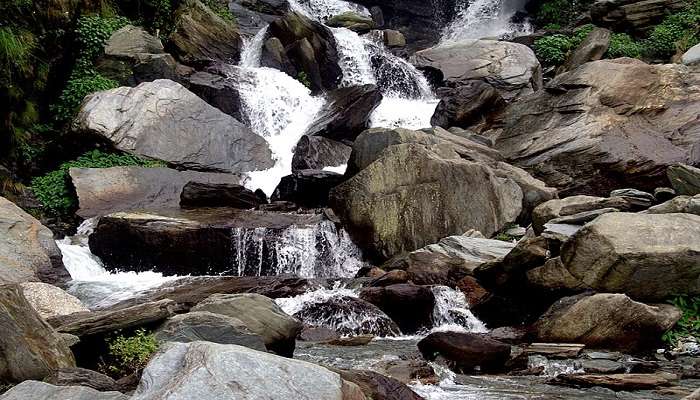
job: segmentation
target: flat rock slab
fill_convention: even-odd
[[[100,392],[92,388],[81,386],[56,386],[47,383],[36,381],[25,381],[14,387],[1,396],[0,400],[68,400],[129,400],[128,396],[115,391],[105,392]]]
[[[586,387],[599,386],[618,391],[624,390],[626,391],[637,390],[652,389],[664,386],[669,386],[679,378],[675,375],[666,373],[657,373],[653,374],[614,374],[606,375],[584,374],[568,374],[560,375],[550,382],[556,384]]]

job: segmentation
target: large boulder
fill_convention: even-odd
[[[684,0],[597,0],[591,5],[590,12],[592,21],[597,25],[626,30],[630,30],[640,33],[645,32],[657,24],[671,12],[682,9],[688,5]]]
[[[500,111],[505,107],[505,102],[499,92],[490,85],[482,81],[470,81],[455,88],[440,88],[437,93],[440,98],[440,100],[431,119],[431,125],[445,128],[456,127],[467,128],[478,123],[484,122]]]
[[[300,310],[294,312],[293,316],[303,321],[308,325],[329,328],[341,335],[351,336],[355,335],[396,336],[402,332],[394,321],[375,305],[366,301],[351,296],[343,296],[330,298],[323,301],[305,303]]]
[[[631,59],[593,61],[554,78],[545,89],[507,107],[503,115],[503,127],[495,142],[495,146],[505,157],[551,186],[558,187],[563,195],[584,194],[607,195],[611,190],[623,187],[632,187],[652,193],[654,188],[667,185],[665,173],[668,166],[680,163],[694,165],[698,163],[695,146],[700,139],[695,110],[700,103],[700,72],[681,65],[651,65]]]
[[[30,379],[42,379],[52,371],[64,367],[72,367],[76,365],[73,354],[69,348],[50,326],[44,321],[25,298],[19,285],[10,285],[0,285],[0,329],[3,333],[0,339],[0,352],[3,356],[3,361],[0,365],[0,379],[5,382],[19,382]]]
[[[299,170],[282,178],[271,197],[271,201],[289,201],[301,206],[310,208],[325,207],[328,203],[328,195],[331,189],[344,181],[343,175],[331,171],[315,170]]]
[[[303,74],[309,82],[310,88],[314,91],[328,90],[337,88],[342,78],[342,72],[338,64],[339,57],[332,31],[319,22],[314,21],[299,13],[291,12],[272,22],[268,29],[268,39],[263,49],[262,60],[262,65],[279,69],[291,76],[299,78]]]
[[[250,190],[239,184],[225,183],[212,183],[197,181],[189,181],[182,189],[180,197],[180,206],[185,207],[228,207],[244,209],[251,209],[267,202],[266,196]]]
[[[685,52],[682,56],[681,60],[683,64],[688,65],[695,65],[700,64],[700,44],[697,44]]]
[[[561,220],[561,218],[602,209],[616,209],[622,211],[627,211],[632,208],[628,201],[620,197],[613,197],[609,198],[581,195],[571,196],[561,199],[553,199],[542,203],[535,207],[532,213],[533,228],[536,234],[541,234],[544,230],[547,223],[553,220]]]
[[[553,305],[534,325],[535,334],[538,340],[546,342],[565,343],[581,343],[593,348],[601,348],[632,352],[652,347],[659,344],[662,334],[673,326],[681,316],[681,312],[673,306],[664,304],[656,305],[648,305],[634,301],[623,294],[600,293],[592,295],[582,295],[563,298]]]
[[[177,315],[169,319],[155,331],[155,338],[162,342],[181,342],[185,343],[197,341],[204,341],[223,344],[234,344],[244,346],[256,350],[265,351],[266,347],[261,337],[253,332],[239,319],[225,315],[201,311]]]
[[[0,283],[17,283],[31,281],[43,281],[48,283],[62,285],[71,279],[62,262],[62,255],[53,238],[53,233],[36,219],[5,198],[0,197]]]
[[[87,307],[84,306],[80,300],[58,287],[49,284],[38,282],[25,282],[20,284],[25,298],[39,314],[44,319],[58,315],[66,315],[78,312],[88,311]]]
[[[684,213],[700,215],[700,194],[693,196],[677,196],[670,200],[652,207],[642,213],[656,214]]]
[[[360,244],[368,251],[368,255],[377,259],[384,260],[406,251],[411,251],[436,242],[446,236],[461,234],[471,228],[489,236],[504,227],[506,223],[517,220],[523,209],[532,206],[527,202],[534,199],[535,203],[554,194],[523,171],[491,158],[499,156],[487,148],[437,128],[437,134],[404,130],[369,130],[357,137],[347,173],[361,171],[331,191],[330,204]],[[523,198],[526,198],[527,207],[523,207]]]
[[[326,93],[327,100],[323,107],[317,114],[316,119],[312,122],[307,130],[306,135],[315,136],[321,136],[338,141],[353,141],[363,131],[369,127],[369,120],[372,113],[382,100],[382,94],[375,85],[364,85],[339,88]]]
[[[80,208],[77,212],[80,217],[89,218],[106,215],[116,212],[138,210],[144,211],[149,210],[155,211],[165,208],[178,208],[182,191],[188,183],[209,184],[238,184],[241,178],[237,175],[220,173],[210,173],[191,171],[180,171],[173,169],[165,168],[123,167],[113,167],[109,168],[70,168],[69,173],[74,187],[78,196]]]
[[[688,195],[692,196],[700,194],[700,169],[689,165],[680,164],[678,165],[670,166],[666,172],[668,178],[676,192],[681,195]]]
[[[292,171],[311,169],[322,169],[326,167],[338,167],[347,164],[352,150],[351,147],[343,143],[320,136],[310,136],[304,135],[296,144],[292,161]]]
[[[396,284],[383,287],[370,287],[362,289],[360,293],[361,299],[373,304],[383,311],[396,322],[403,333],[413,333],[423,328],[430,328],[432,325],[432,315],[435,304],[435,296],[429,287],[410,284]]]
[[[423,400],[423,397],[418,395],[405,384],[391,377],[369,370],[336,370],[344,380],[356,383],[368,399],[377,400]]]
[[[418,347],[424,358],[431,361],[439,357],[444,358],[455,372],[469,372],[477,369],[482,372],[497,371],[503,368],[510,356],[511,346],[480,334],[455,332],[433,332],[418,343]]]
[[[110,377],[96,371],[75,367],[69,368],[62,368],[53,372],[43,380],[44,382],[58,386],[85,386],[100,391],[106,392],[119,390],[119,386],[115,380]]]
[[[0,397],[1,400],[25,400],[29,399],[44,400],[63,400],[67,399],[74,400],[129,400],[128,396],[116,391],[101,392],[89,387],[83,386],[57,386],[43,382],[29,380],[21,383],[8,391]]]
[[[174,16],[174,28],[169,37],[169,50],[185,63],[195,65],[212,61],[218,61],[233,64],[238,62],[243,42],[235,24],[220,17],[203,3],[198,0],[186,0],[181,3]]]
[[[237,67],[234,67],[227,64],[215,64],[202,71],[198,71],[192,74],[185,79],[185,84],[189,90],[201,98],[214,107],[240,121],[244,120],[243,104],[241,98],[239,90],[239,81],[246,78]]]
[[[350,386],[338,374],[320,366],[302,361],[289,359],[235,345],[225,345],[206,342],[168,343],[163,350],[150,361],[144,372],[140,383],[131,400],[162,400],[179,398],[186,399],[208,399],[227,398],[245,400],[267,399],[274,400],[296,399],[301,400],[364,400],[364,396],[354,398],[352,389],[358,390],[355,385]]]
[[[505,100],[513,100],[532,93],[542,88],[542,73],[540,64],[532,50],[525,45],[505,41],[468,39],[455,42],[445,42],[435,47],[417,52],[411,58],[411,62],[419,68],[437,70],[442,74],[444,86],[451,87],[461,86],[473,80],[481,80],[490,84],[499,91]]]
[[[270,298],[257,294],[217,294],[211,296],[192,308],[192,311],[205,311],[228,316],[239,319],[253,332],[262,337],[267,349],[281,355],[291,357],[294,351],[296,337],[302,328],[302,324],[296,319],[288,315]]]
[[[603,292],[624,293],[635,299],[661,301],[672,295],[683,294],[700,295],[700,243],[697,239],[700,235],[700,216],[689,214],[655,214],[609,213],[600,216],[586,225],[563,244],[561,251],[561,259],[568,272],[586,287]]]
[[[238,173],[267,169],[273,165],[269,148],[266,141],[237,120],[211,106],[176,82],[161,79],[141,84],[134,88],[125,87],[94,93],[85,99],[75,121],[75,130],[101,136],[111,141],[117,149],[143,156],[161,160],[182,168]]]

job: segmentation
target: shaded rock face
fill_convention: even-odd
[[[334,16],[326,21],[326,25],[333,27],[341,27],[349,29],[358,33],[366,33],[373,29],[376,25],[372,18],[368,16],[364,16],[351,11],[349,11]]]
[[[433,361],[438,357],[444,358],[455,372],[465,372],[472,371],[478,367],[480,371],[497,371],[503,368],[510,355],[511,349],[510,345],[491,339],[479,334],[454,332],[433,332],[418,343],[418,348],[425,359]]]
[[[111,141],[115,147],[121,150],[149,158],[159,159],[184,169],[209,170],[236,173],[267,169],[273,165],[269,148],[265,140],[238,121],[208,104],[179,84],[169,80],[156,80],[133,88],[123,87],[95,93],[86,98],[76,118],[74,128],[79,131],[101,136]]]
[[[590,9],[592,21],[597,25],[620,29],[631,30],[638,32],[645,32],[658,23],[667,15],[675,10],[680,10],[688,4],[681,0],[651,0],[647,1],[631,0],[609,0],[607,1],[598,1],[594,2]]]
[[[343,379],[355,383],[363,392],[367,399],[380,400],[422,400],[423,398],[415,393],[407,386],[403,383],[391,377],[385,376],[376,372],[367,370],[338,370],[338,372]]]
[[[700,215],[700,194],[693,196],[678,196],[664,203],[651,207],[643,213],[657,214],[678,213],[684,213]]]
[[[271,299],[258,294],[216,294],[211,296],[192,308],[192,311],[204,311],[224,315],[238,319],[251,331],[262,338],[267,349],[283,356],[292,357],[294,352],[296,336],[302,330],[302,324],[294,318],[288,315]]]
[[[432,314],[435,304],[435,297],[429,287],[410,284],[396,284],[383,287],[371,287],[362,289],[360,296],[361,299],[373,304],[383,311],[397,323],[402,332],[408,334],[413,333],[423,328],[428,328],[432,326]]]
[[[608,50],[611,36],[611,31],[603,28],[594,28],[571,54],[570,54],[563,67],[564,70],[569,71],[587,62],[591,61],[600,60]]]
[[[289,201],[301,206],[311,208],[328,206],[328,195],[331,189],[344,181],[343,175],[334,172],[317,170],[301,170],[293,173],[293,174],[282,177],[271,198],[272,201]]]
[[[536,234],[541,234],[545,229],[545,224],[551,221],[557,220],[561,221],[561,218],[602,209],[615,209],[623,211],[627,211],[631,209],[631,204],[623,198],[619,197],[613,197],[609,198],[581,195],[567,197],[562,199],[553,199],[540,204],[532,212],[533,228]]]
[[[261,351],[266,351],[265,343],[261,337],[253,332],[240,320],[226,315],[195,311],[173,317],[168,320],[155,331],[155,337],[161,342],[178,342],[187,343],[197,341],[204,341],[223,344],[234,344]]]
[[[310,136],[304,135],[296,145],[292,162],[292,171],[305,170],[307,169],[318,170],[328,166],[335,167],[347,164],[352,148],[346,144],[320,136]]]
[[[352,141],[363,131],[369,127],[369,117],[382,100],[382,94],[375,85],[363,85],[361,86],[353,86],[336,89],[327,93],[327,101],[307,130],[306,135],[315,136],[321,136],[338,141]]]
[[[612,349],[622,351],[637,351],[658,345],[662,334],[673,326],[680,317],[680,311],[671,305],[662,304],[653,306],[635,302],[625,295],[601,293],[592,295],[582,295],[564,298],[555,303],[536,323],[534,327],[538,340],[543,341],[586,344],[588,347]]]
[[[70,276],[64,266],[62,260],[62,255],[53,238],[53,233],[33,217],[5,198],[0,197],[0,284],[9,283],[16,283],[39,280],[51,284],[61,285],[70,280]]]
[[[53,316],[70,314],[76,312],[88,311],[87,307],[84,306],[79,299],[69,294],[63,290],[55,286],[49,284],[38,282],[26,282],[21,284],[23,295],[42,318],[46,319]]]
[[[22,400],[31,399],[54,400],[70,399],[73,400],[129,400],[128,396],[116,391],[101,392],[89,387],[81,386],[55,386],[51,384],[37,381],[25,381],[11,389],[0,397],[3,400]]]
[[[431,119],[431,125],[445,128],[454,127],[466,128],[485,121],[505,107],[505,102],[497,90],[490,85],[480,81],[471,81],[454,88],[440,88],[437,93],[441,100],[440,100]]]
[[[163,350],[153,358],[144,371],[140,384],[131,400],[161,400],[177,398],[232,398],[244,400],[251,400],[265,398],[311,400],[323,399],[334,400],[345,400],[343,389],[343,379],[337,374],[315,364],[284,358],[234,345],[226,345],[203,342],[167,344]],[[270,388],[275,388],[274,394],[270,394]]]
[[[271,23],[268,29],[269,35],[268,43],[274,39],[278,45],[275,52],[267,43],[263,49],[261,65],[279,69],[293,77],[299,77],[302,71],[308,80],[313,91],[336,89],[342,78],[342,72],[338,64],[339,57],[333,35],[329,28],[298,13],[292,12]]]
[[[241,185],[228,183],[212,183],[189,181],[183,188],[180,197],[180,206],[185,207],[228,207],[244,209],[250,209],[266,203],[266,198],[257,194]]]
[[[115,212],[137,210],[157,210],[165,208],[175,208],[179,207],[181,195],[186,184],[227,184],[234,185],[240,182],[240,177],[232,174],[198,172],[194,171],[179,171],[168,168],[118,167],[110,168],[71,168],[69,172],[74,187],[78,196],[80,208],[76,214],[84,218],[90,218],[110,214]]]
[[[681,195],[688,195],[692,196],[700,194],[700,168],[687,165],[680,164],[672,166],[667,169],[667,174],[668,178],[676,192]]]
[[[0,379],[6,382],[19,382],[30,379],[42,379],[52,371],[64,367],[75,367],[75,362],[72,352],[50,326],[39,315],[25,298],[19,285],[0,285],[0,331],[4,332],[0,340],[0,351],[3,355],[3,360],[0,364]]]
[[[289,3],[285,0],[235,0],[229,2],[228,7],[231,12],[236,18],[237,26],[241,34],[247,35],[252,37],[270,22],[275,20],[289,11]]]
[[[183,63],[196,65],[213,61],[219,61],[234,64],[238,62],[242,45],[242,39],[234,24],[221,18],[203,3],[197,0],[185,0],[175,12],[174,30],[169,37],[169,50],[179,58]]]
[[[116,381],[108,376],[95,371],[77,367],[75,368],[62,368],[56,371],[52,372],[49,376],[44,379],[44,382],[58,386],[85,386],[103,392],[114,391],[118,391],[118,385]]]
[[[204,71],[198,71],[192,74],[185,79],[185,84],[189,90],[201,98],[214,107],[240,121],[244,120],[243,106],[241,100],[236,80],[245,79],[237,68],[232,68],[227,65],[216,65],[207,67]]]
[[[317,326],[327,327],[341,335],[347,335],[369,334],[382,337],[399,335],[401,331],[395,322],[374,304],[354,297],[345,296],[337,298],[331,298],[324,302],[310,303],[293,315],[307,324]]]
[[[532,93],[542,88],[542,74],[539,62],[531,49],[524,45],[510,42],[487,40],[469,40],[445,43],[435,47],[417,52],[411,58],[411,62],[419,68],[427,68],[439,70],[443,77],[443,86],[456,87],[464,85],[473,80],[482,80],[494,87],[505,100],[513,100]]]
[[[700,243],[697,239],[700,235],[700,216],[689,214],[651,214],[609,213],[599,217],[585,226],[563,245],[561,252],[561,259],[568,272],[586,287],[599,291],[618,293],[625,293],[636,300],[660,301],[672,295],[683,294],[695,295],[700,294]]]
[[[700,101],[700,73],[680,65],[649,65],[636,60],[620,59],[589,62],[570,72],[559,75],[548,84],[547,88],[509,106],[503,114],[504,128],[495,141],[495,148],[514,164],[524,168],[549,185],[560,189],[560,195],[587,194],[607,195],[611,190],[623,187],[632,187],[651,192],[656,187],[667,185],[665,174],[666,167],[677,163],[698,164],[696,144],[700,137],[700,128],[694,111]]]

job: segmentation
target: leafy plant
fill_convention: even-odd
[[[133,166],[156,167],[164,165],[161,161],[147,160],[132,155],[116,153],[106,153],[99,150],[94,150],[84,154],[73,161],[65,162],[56,170],[32,179],[32,188],[35,195],[49,213],[55,215],[66,215],[77,207],[77,199],[68,172],[70,168],[104,168],[116,166]]]
[[[234,23],[236,22],[236,18],[230,11],[227,5],[218,0],[203,0],[204,4],[212,10],[213,12],[226,21]]]
[[[11,84],[13,79],[13,75],[18,74],[27,75],[33,70],[32,61],[32,52],[36,46],[35,37],[29,32],[6,26],[0,28],[0,65],[2,68],[2,78],[3,84]]]
[[[114,88],[119,86],[118,82],[104,77],[93,70],[89,70],[70,78],[60,96],[57,103],[51,106],[57,121],[62,122],[66,122],[72,119],[83,100],[87,95],[95,92]]]
[[[615,33],[611,35],[609,48],[606,54],[607,58],[617,58],[622,57],[641,58],[644,52],[644,46],[625,33]]]
[[[542,3],[535,14],[535,21],[539,26],[556,25],[560,27],[567,27],[572,25],[580,15],[586,11],[593,1],[591,0],[549,0]]]
[[[153,334],[148,332],[144,329],[137,329],[132,336],[126,337],[122,335],[114,336],[108,339],[109,357],[109,362],[103,365],[102,369],[106,372],[114,376],[120,377],[132,374],[143,369],[159,347],[159,343]]]
[[[79,49],[79,59],[88,60],[91,64],[103,51],[103,47],[105,43],[115,31],[129,24],[129,19],[120,16],[108,17],[103,17],[98,15],[82,16],[78,21],[76,29],[77,44]]]
[[[679,340],[684,337],[692,337],[700,341],[700,296],[694,296],[682,295],[672,299],[670,303],[677,307],[681,310],[682,315],[675,327],[664,334],[662,338],[666,343],[673,344]]]
[[[297,76],[297,80],[303,84],[306,87],[310,89],[311,89],[311,83],[309,78],[305,71],[300,71]]]
[[[667,16],[662,22],[653,29],[648,37],[645,41],[645,46],[649,56],[667,58],[679,51],[684,51],[700,41],[700,1],[697,1],[695,6],[674,14]]]
[[[571,47],[571,41],[569,37],[563,34],[555,34],[551,35],[545,36],[535,41],[534,45],[534,49],[537,56],[543,63],[550,66],[559,65],[564,62]]]

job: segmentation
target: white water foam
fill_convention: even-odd
[[[354,289],[348,289],[339,282],[336,282],[333,287],[329,289],[325,288],[320,288],[316,290],[304,293],[295,297],[285,298],[279,298],[274,301],[283,309],[286,314],[292,315],[302,310],[307,304],[323,303],[333,298],[348,297],[358,297],[359,291]]]
[[[354,12],[361,15],[369,17],[371,15],[369,11],[366,7],[353,3],[341,0],[289,0],[290,7],[292,11],[298,12],[311,18],[325,23],[331,17],[347,12]]]
[[[419,129],[432,127],[430,121],[437,105],[439,101],[438,99],[411,99],[385,96],[381,102],[371,115],[370,120],[370,127],[396,128],[400,127],[408,129]]]
[[[327,166],[322,169],[324,171],[334,172],[340,174],[344,174],[347,169],[347,164],[341,164],[343,165],[335,166]]]
[[[522,10],[526,4],[525,0],[461,0],[456,3],[455,16],[451,23],[447,25],[442,34],[441,41],[456,41],[466,39],[497,38],[510,37],[532,33],[533,29],[527,20],[520,22],[512,22],[513,18],[517,12]]]
[[[430,331],[457,331],[477,333],[486,333],[488,330],[483,322],[476,318],[470,310],[464,294],[460,290],[456,290],[446,286],[433,286],[432,289],[435,299],[435,306],[432,317],[434,328]]]
[[[366,48],[366,39],[361,38],[358,34],[346,28],[331,28],[336,42],[339,55],[339,64],[343,73],[343,78],[340,86],[347,86],[371,84],[376,84],[376,80],[373,74],[370,55]]]
[[[243,47],[241,53],[241,58],[239,65],[246,68],[254,68],[259,67],[262,54],[263,43],[268,31],[268,26],[266,26],[259,30],[253,38],[244,38]]]

